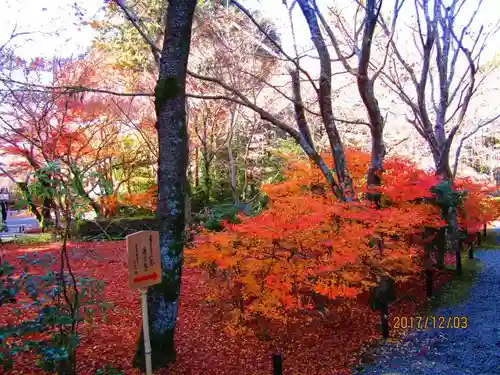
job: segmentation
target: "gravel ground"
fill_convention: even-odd
[[[434,329],[415,331],[408,335],[403,341],[396,344],[388,344],[380,348],[376,355],[377,363],[356,374],[371,375],[429,375],[433,374],[446,375],[489,375],[500,374],[500,251],[475,251],[475,258],[480,260],[483,267],[472,290],[470,299],[465,303],[451,307],[439,309],[432,314],[436,316],[466,316],[468,320],[468,329]]]

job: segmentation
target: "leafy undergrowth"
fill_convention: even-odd
[[[358,363],[362,346],[379,338],[379,313],[370,310],[365,296],[359,297],[357,301],[335,307],[323,318],[316,318],[307,323],[289,327],[287,332],[275,333],[271,337],[232,337],[225,333],[223,319],[227,310],[205,301],[211,289],[205,279],[198,270],[186,269],[183,274],[183,283],[176,342],[178,361],[168,369],[161,370],[156,374],[183,375],[227,375],[256,375],[272,373],[271,354],[278,349],[284,353],[284,372],[289,375],[308,374],[320,375],[351,374],[349,368]],[[104,298],[115,306],[107,314],[105,323],[101,319],[82,325],[80,330],[82,341],[77,353],[79,374],[96,374],[96,370],[107,365],[123,370],[126,375],[140,374],[130,366],[141,324],[138,292],[128,287],[125,250],[125,241],[100,243],[70,243],[73,270],[76,274],[104,280],[106,284]],[[413,316],[426,301],[423,277],[398,286],[398,297],[402,297],[391,309],[391,316]],[[16,264],[16,256],[35,251],[57,255],[58,244],[20,247],[10,243],[5,246],[6,260]],[[35,367],[33,359],[28,355],[22,355],[16,360],[12,374],[45,374]],[[12,309],[15,305],[0,306],[0,325],[11,324],[18,320]],[[444,271],[435,278],[436,287],[448,282],[452,272]]]
[[[500,229],[496,228],[488,228],[486,235],[486,237],[483,237],[482,240],[481,248],[485,250],[489,249],[493,249],[495,250],[500,248]]]

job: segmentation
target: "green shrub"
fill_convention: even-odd
[[[116,216],[123,217],[145,217],[154,216],[154,212],[142,207],[126,206],[121,206],[117,209]]]
[[[128,235],[143,230],[160,230],[154,216],[144,216],[142,217],[120,217],[107,219],[85,220],[81,220],[74,223],[71,230],[72,236],[74,239],[85,240],[100,240],[104,239],[111,240],[118,240],[123,239]]]
[[[242,207],[237,206],[233,204],[219,204],[208,208],[206,214],[201,218],[205,227],[206,228],[213,231],[219,231],[223,229],[222,221],[225,220],[232,224],[238,223],[237,214],[242,211]]]
[[[247,216],[253,216],[262,210],[267,204],[267,196],[263,195],[251,203],[246,204],[222,203],[208,207],[199,215],[194,219],[203,224],[206,229],[214,231],[219,231],[223,229],[222,221],[226,221],[232,224],[236,224],[239,223],[238,214],[243,214]]]
[[[24,235],[16,236],[13,242],[19,245],[28,245],[43,244],[50,243],[52,238],[52,234],[50,233],[39,233],[41,234],[29,235]]]
[[[61,273],[59,259],[48,254],[41,256],[35,253],[18,257],[22,266],[18,268],[5,262],[0,264],[0,305],[13,304],[13,311],[18,317],[22,316],[24,310],[28,309],[37,313],[33,319],[26,318],[9,325],[0,325],[0,368],[6,372],[13,367],[15,356],[23,352],[29,352],[37,356],[35,364],[46,371],[61,373],[63,369],[75,366],[75,351],[80,341],[77,322],[91,322],[98,316],[102,319],[106,318],[105,313],[112,305],[101,300],[104,287],[103,281],[85,277],[77,277],[65,271]],[[43,266],[44,274],[30,272],[30,266]]]
[[[123,371],[112,366],[107,364],[103,368],[97,369],[96,374],[97,375],[123,375],[125,374],[124,371]]]

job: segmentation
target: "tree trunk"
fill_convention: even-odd
[[[160,223],[160,248],[162,263],[162,283],[149,289],[148,294],[149,318],[153,368],[164,367],[176,359],[174,339],[179,300],[185,229],[185,201],[188,190],[187,172],[188,160],[188,138],[186,118],[186,103],[185,88],[186,72],[191,40],[191,28],[197,0],[169,0],[167,9],[165,33],[159,69],[159,77],[155,90],[155,104],[159,145],[157,218]],[[134,361],[135,366],[144,368],[144,347],[141,333]]]
[[[43,202],[42,213],[44,225],[44,229],[48,227],[52,227],[54,223],[51,215],[51,211],[54,206],[55,206],[54,202],[52,198],[46,197]]]
[[[235,205],[239,204],[239,196],[237,188],[236,164],[235,161],[232,151],[231,146],[228,146],[228,155],[230,171],[230,178],[231,190],[233,198],[233,201]]]
[[[331,150],[334,160],[334,168],[340,188],[340,198],[344,201],[350,202],[356,200],[352,179],[347,167],[343,145],[335,121],[333,114],[332,99],[332,78],[331,57],[320,29],[315,11],[309,2],[305,0],[298,0],[298,3],[307,22],[312,39],[319,56],[320,66],[318,101],[322,119],[329,141]],[[328,179],[330,172],[326,174],[320,163],[313,159],[323,172]],[[306,139],[300,144],[304,149],[304,144],[310,145]]]
[[[281,353],[276,353],[272,355],[273,369],[273,375],[283,375],[283,358]]]
[[[459,278],[462,274],[461,251],[461,245],[459,229],[457,217],[457,207],[448,207],[448,210],[445,215],[445,218],[448,225],[448,241],[450,245],[450,250],[455,253],[456,269],[456,273]],[[453,177],[449,163],[449,145],[440,153],[436,166],[437,174],[445,181],[452,183]]]
[[[377,77],[374,75],[370,80],[369,75],[369,66],[371,55],[371,49],[374,32],[377,24],[378,14],[374,0],[369,0],[366,5],[365,10],[365,19],[363,31],[361,51],[360,50],[357,73],[357,85],[360,96],[367,111],[369,119],[372,145],[371,158],[367,179],[368,190],[381,186],[381,176],[385,154],[385,146],[383,140],[383,134],[384,122],[378,102],[375,96],[374,87],[374,81]],[[372,191],[367,194],[367,198],[373,202],[379,209],[381,194]]]
[[[425,270],[426,278],[426,292],[427,298],[431,298],[433,295],[433,272],[431,269],[427,269]]]
[[[455,206],[449,209],[448,217],[449,219],[449,232],[451,249],[455,252],[456,264],[456,274],[460,277],[462,273],[461,253],[458,229],[457,216]]]
[[[208,155],[204,154],[203,156],[204,164],[204,174],[205,194],[205,202],[207,205],[210,201],[212,186],[212,182],[210,174],[211,164]]]
[[[389,305],[387,301],[384,301],[381,306],[380,312],[381,316],[381,325],[382,337],[386,339],[389,338],[389,318],[388,320],[389,312]]]
[[[435,241],[436,253],[436,267],[439,269],[444,269],[445,264],[444,263],[445,259],[446,247],[446,227],[441,227],[443,228],[439,228]]]
[[[382,130],[373,127],[371,131],[372,135],[372,142],[371,161],[367,177],[367,184],[369,189],[378,188],[381,184],[381,176],[383,165],[383,159],[385,155],[385,149],[383,141]],[[367,194],[367,198],[373,202],[377,208],[381,208],[381,197],[380,193],[371,192]]]
[[[431,298],[433,294],[433,269],[432,252],[433,244],[425,241],[424,248],[424,267],[426,279],[426,294],[428,298]],[[424,242],[430,234],[430,229],[425,227],[423,237],[424,235]]]
[[[229,169],[231,189],[234,204],[239,204],[239,195],[237,189],[237,171],[236,162],[234,157],[232,148],[232,144],[234,129],[234,125],[236,121],[237,112],[237,108],[235,105],[232,110],[231,118],[228,131],[228,136],[227,147],[228,155]]]
[[[195,150],[194,173],[194,186],[197,188],[199,185],[199,147],[197,146],[195,146]]]
[[[474,254],[473,245],[471,242],[468,246],[468,259],[474,259]]]

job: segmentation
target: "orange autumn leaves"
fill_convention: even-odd
[[[410,239],[420,235],[423,227],[440,227],[444,225],[438,207],[422,203],[417,199],[433,197],[429,189],[438,182],[436,177],[401,159],[388,159],[385,163],[384,186],[378,189],[383,193],[381,210],[362,199],[352,203],[338,202],[325,183],[319,170],[306,161],[289,159],[285,182],[262,187],[269,198],[269,207],[257,217],[241,217],[241,224],[226,224],[224,231],[217,233],[202,233],[197,239],[195,247],[186,251],[195,266],[207,269],[215,282],[220,286],[218,298],[228,297],[223,291],[229,291],[230,299],[238,302],[234,311],[235,322],[241,323],[256,317],[270,318],[285,321],[288,317],[285,311],[314,308],[314,297],[319,294],[331,299],[343,298],[351,299],[375,285],[379,276],[389,275],[399,280],[406,279],[421,270],[423,248],[412,244]],[[346,152],[347,163],[357,192],[366,192],[365,179],[369,155],[356,149]],[[324,155],[328,165],[332,165],[330,157]]]
[[[459,207],[458,212],[459,213],[458,220],[460,228],[465,229],[469,232],[475,232],[480,231],[485,223],[493,221],[500,216],[500,199],[489,199],[488,194],[493,193],[496,189],[496,188],[483,184],[476,183],[467,178],[455,180],[456,189],[467,191],[466,198],[462,207]]]
[[[103,207],[105,216],[112,216],[116,214],[120,206],[128,206],[143,208],[150,211],[155,211],[157,202],[157,187],[158,186],[154,185],[142,193],[136,193],[124,194],[119,197],[115,194],[104,196],[100,198],[100,203]]]

